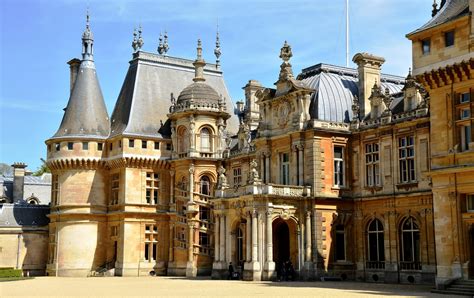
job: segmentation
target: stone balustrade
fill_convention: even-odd
[[[237,188],[232,188],[221,190],[216,190],[216,198],[232,198],[239,197],[247,195],[269,195],[287,197],[307,197],[311,196],[311,186],[280,185],[278,184],[256,184],[252,185],[247,185],[241,186]]]

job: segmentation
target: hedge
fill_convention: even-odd
[[[0,278],[9,277],[22,277],[22,271],[21,269],[5,268],[1,268],[0,271]]]

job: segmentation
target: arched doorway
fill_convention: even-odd
[[[278,219],[273,222],[273,255],[274,261],[277,265],[290,260],[290,236],[288,224],[284,220]]]
[[[469,279],[474,279],[474,224],[471,224],[469,230],[469,249],[470,257],[469,266],[469,270],[468,275],[469,273]]]

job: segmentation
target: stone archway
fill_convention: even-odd
[[[278,276],[278,274],[283,262],[290,261],[292,264],[294,269],[299,270],[298,261],[298,244],[297,229],[297,225],[295,221],[291,219],[285,220],[279,217],[274,220],[272,224],[273,232],[273,260],[275,264]]]

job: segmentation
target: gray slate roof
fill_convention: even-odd
[[[429,21],[421,27],[416,30],[406,35],[409,36],[423,31],[453,20],[465,15],[469,14],[469,5],[468,0],[447,0],[445,4],[441,8],[439,12]]]
[[[162,137],[158,132],[161,120],[165,123],[171,102],[171,92],[176,99],[183,89],[193,83],[194,71],[193,60],[170,57],[140,51],[134,55],[115,106],[111,119],[111,128],[110,137],[118,134],[154,137]],[[225,98],[227,112],[233,115],[233,104],[224,81],[222,71],[216,68],[215,64],[207,64],[204,71],[205,82]],[[228,131],[236,132],[238,128],[238,119],[234,116],[227,120]]]
[[[70,137],[104,138],[108,136],[110,127],[108,114],[98,80],[95,67],[93,61],[82,61],[68,103],[60,126],[53,138]]]
[[[315,90],[311,100],[310,109],[310,114],[313,119],[335,122],[344,122],[348,123],[352,118],[352,104],[354,96],[359,96],[358,83],[358,73],[356,69],[349,68],[325,64],[319,64],[303,69],[301,74],[298,75],[298,80],[301,80],[311,88]],[[397,76],[381,74],[381,84],[383,89],[388,88],[391,94],[399,93],[402,90],[405,78]]]
[[[0,227],[9,227],[32,226],[44,226],[48,225],[49,221],[48,215],[51,209],[47,206],[34,205],[24,204],[5,204],[7,203],[0,205]]]

